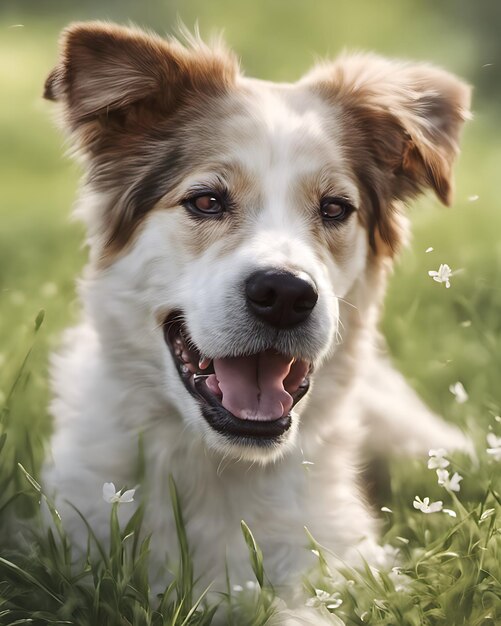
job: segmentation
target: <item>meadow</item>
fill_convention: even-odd
[[[191,0],[162,6],[158,3],[90,3],[87,7],[70,2],[62,12],[49,2],[45,13],[33,2],[25,12],[16,1],[0,11],[0,211],[0,624],[157,625],[210,625],[215,605],[193,595],[193,575],[182,524],[182,499],[172,490],[184,555],[175,581],[156,605],[148,603],[147,544],[134,540],[140,525],[140,511],[126,528],[118,528],[115,504],[110,509],[113,541],[110,549],[102,547],[102,557],[72,568],[71,549],[54,511],[54,527],[49,534],[37,530],[23,552],[11,545],[6,523],[13,513],[26,519],[36,514],[42,494],[36,481],[51,427],[48,382],[48,354],[57,348],[62,328],[78,320],[79,306],[75,284],[86,258],[83,227],[68,218],[79,180],[79,167],[64,156],[64,140],[52,123],[50,105],[41,100],[42,84],[56,57],[58,30],[73,18],[106,17],[155,25],[163,18],[159,32],[171,30],[178,13],[189,26],[198,17],[203,30],[224,26],[227,40],[238,50],[249,73],[279,80],[294,80],[318,55],[333,54],[343,47],[370,48],[386,54],[429,59],[467,77],[478,89],[474,102],[474,118],[466,129],[456,173],[455,205],[445,210],[430,194],[410,208],[413,239],[396,264],[381,324],[394,361],[433,410],[466,429],[475,443],[477,459],[451,454],[449,470],[463,476],[458,493],[439,485],[427,458],[391,460],[392,492],[382,512],[383,542],[395,557],[394,571],[344,571],[335,575],[326,569],[321,547],[305,537],[305,548],[318,551],[319,571],[304,583],[312,605],[338,625],[436,626],[494,626],[501,623],[501,216],[497,186],[501,164],[501,146],[493,82],[487,75],[495,58],[467,21],[454,23],[427,4],[418,11],[410,1],[391,1],[381,10],[367,0],[349,8],[322,0],[313,12],[301,1],[228,5],[219,0],[208,4]],[[243,591],[228,589],[220,598],[227,607],[229,625],[265,625],[276,601],[265,576],[266,558],[254,544],[251,531],[243,527],[256,577]],[[440,501],[456,515],[425,513],[413,506],[416,495]],[[449,290],[427,275],[445,262],[454,270]],[[468,398],[461,404],[449,388],[461,381]],[[357,32],[332,26],[357,23]],[[291,22],[280,20],[287,6]],[[401,24],[410,25],[402,42]]]

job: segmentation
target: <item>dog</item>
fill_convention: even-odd
[[[377,550],[378,523],[366,496],[360,468],[370,456],[421,453],[438,444],[465,449],[466,436],[428,410],[385,356],[377,326],[387,278],[395,257],[408,237],[404,204],[428,188],[446,205],[451,204],[453,164],[463,123],[469,116],[470,88],[456,77],[431,65],[390,60],[371,54],[348,54],[319,65],[294,84],[268,82],[244,76],[235,57],[219,40],[209,46],[196,36],[167,40],[138,29],[97,22],[72,24],[63,32],[59,62],[46,81],[44,98],[58,103],[62,123],[86,174],[75,213],[87,226],[90,261],[80,285],[82,323],[66,332],[63,349],[52,358],[55,428],[43,476],[44,488],[54,496],[65,525],[76,545],[87,546],[87,529],[68,501],[77,507],[103,542],[109,534],[109,508],[101,499],[102,484],[111,480],[118,488],[136,485],[139,446],[143,452],[142,497],[145,503],[144,531],[150,534],[153,579],[164,585],[167,566],[178,558],[175,524],[169,497],[169,475],[178,489],[197,579],[218,589],[226,588],[226,571],[233,585],[253,578],[240,523],[246,521],[262,550],[266,575],[277,589],[297,584],[316,560],[306,545],[305,528],[336,557],[350,563]],[[125,522],[137,504],[120,505],[119,514]]]

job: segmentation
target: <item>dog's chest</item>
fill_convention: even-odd
[[[286,468],[254,468],[234,463],[224,468],[212,463],[206,456],[198,458],[185,454],[173,461],[170,472],[175,479],[190,548],[194,561],[196,575],[208,582],[216,580],[224,584],[227,567],[233,584],[244,584],[253,578],[248,547],[243,537],[241,522],[245,522],[265,555],[264,565],[266,573],[273,583],[278,585],[290,581],[295,572],[303,571],[311,561],[311,554],[307,549],[307,537],[303,526],[310,524],[314,526],[320,511],[311,514],[308,496],[309,478],[300,460]],[[176,529],[169,499],[167,480],[159,487],[158,480],[147,513],[147,524],[153,532],[152,552],[157,560],[176,560],[178,556]]]

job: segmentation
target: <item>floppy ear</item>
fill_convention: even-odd
[[[126,28],[99,22],[71,24],[63,33],[61,38],[59,63],[46,80],[44,98],[62,103],[67,125],[75,132],[83,125],[99,123],[102,128],[118,120],[122,124],[137,121],[131,113],[138,106],[164,114],[172,112],[188,94],[194,90],[214,92],[233,82],[237,71],[237,63],[232,57],[209,48],[193,38],[191,47],[184,47],[175,41],[167,41],[138,29]],[[87,142],[95,133],[83,137],[83,143]]]
[[[470,88],[453,75],[429,65],[391,61],[367,53],[342,57],[332,64],[318,67],[303,80],[335,105],[340,112],[348,155],[361,181],[376,204],[376,218],[381,236],[393,248],[394,244],[392,231],[399,230],[387,220],[391,218],[392,204],[397,200],[405,200],[427,187],[432,188],[443,203],[449,205],[452,198],[452,166],[459,149],[458,144],[461,129],[465,120],[469,118]]]

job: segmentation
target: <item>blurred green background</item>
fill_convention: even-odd
[[[14,436],[23,437],[23,424],[33,433],[46,433],[49,427],[47,379],[49,351],[57,346],[61,329],[78,318],[75,281],[85,261],[83,228],[68,219],[79,179],[79,168],[64,156],[66,145],[51,120],[51,105],[41,100],[44,79],[56,61],[58,32],[71,20],[105,19],[151,27],[161,34],[174,32],[180,19],[191,29],[198,22],[203,35],[222,30],[228,43],[237,50],[246,73],[286,82],[300,77],[319,57],[332,56],[344,49],[369,49],[386,55],[432,61],[462,76],[474,86],[474,118],[465,131],[462,156],[456,169],[457,190],[454,207],[444,210],[431,195],[419,201],[411,210],[414,236],[410,249],[402,255],[392,281],[383,324],[395,360],[429,403],[449,419],[488,426],[499,412],[501,359],[501,216],[497,186],[501,169],[501,144],[499,140],[501,81],[501,2],[497,0],[420,0],[349,0],[254,0],[250,2],[214,0],[78,0],[1,0],[0,9],[0,382],[0,406],[4,403],[33,337],[33,322],[40,308],[47,314],[34,348],[29,369],[17,380],[18,390],[9,409]],[[448,263],[456,273],[449,290],[429,279],[428,270],[437,269],[440,263]],[[464,406],[455,403],[447,387],[458,380],[463,382],[471,398]]]

